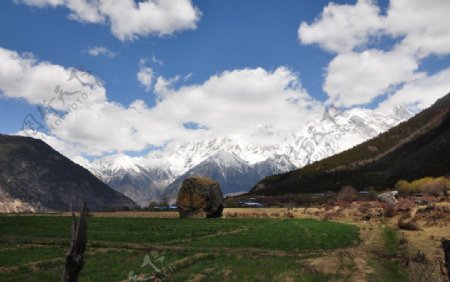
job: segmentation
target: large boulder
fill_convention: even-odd
[[[178,208],[181,218],[190,217],[200,217],[217,218],[222,216],[223,206],[223,194],[219,184],[215,181],[207,177],[193,176],[195,177],[190,177],[184,180],[178,195],[176,204]]]
[[[398,191],[388,191],[390,192],[385,192],[378,195],[378,199],[381,201],[386,203],[392,206],[397,206],[398,202],[397,198],[396,198],[398,194]]]

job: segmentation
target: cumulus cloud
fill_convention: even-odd
[[[106,92],[100,80],[87,72],[71,68],[67,68],[44,61],[40,62],[30,54],[22,54],[6,49],[0,47],[0,90],[3,95],[9,98],[22,98],[31,104],[51,107],[56,110],[65,111],[69,111],[71,106],[74,104],[85,107],[95,103],[104,102],[106,99]]]
[[[404,105],[417,110],[422,110],[432,105],[437,99],[450,92],[450,67],[430,76],[425,75],[406,84],[399,90],[393,94],[379,105],[378,109],[386,112],[396,105]]]
[[[337,55],[329,64],[327,70],[327,74],[323,88],[328,93],[329,101],[337,106],[349,107],[358,104],[366,104],[372,101],[376,97],[390,91],[393,87],[413,79],[422,74],[416,72],[419,66],[417,61],[414,57],[397,50],[386,52],[380,50],[373,49],[360,52],[350,52]]]
[[[450,31],[448,21],[444,20],[448,18],[448,11],[450,11],[450,1],[444,0],[431,0],[427,1],[415,0],[394,0],[390,2],[385,27],[386,33],[405,38],[400,43],[415,52],[418,56],[422,58],[431,54],[446,55],[450,53]]]
[[[281,131],[291,131],[298,130],[307,121],[309,114],[321,112],[321,105],[310,97],[306,91],[301,86],[300,81],[297,75],[285,67],[280,67],[271,72],[261,68],[227,71],[211,77],[200,85],[184,86],[178,89],[171,88],[172,83],[167,83],[166,80],[159,80],[157,84],[164,84],[164,87],[155,87],[155,91],[164,98],[157,106],[156,110],[162,113],[170,112],[170,115],[179,120],[193,122],[225,135],[232,134],[245,134],[251,129],[263,125],[268,125]]]
[[[87,49],[85,52],[89,55],[93,57],[102,56],[102,55],[110,58],[114,58],[117,54],[106,47],[102,46],[95,46]]]
[[[340,5],[332,3],[325,7],[320,17],[310,24],[302,22],[299,28],[299,39],[302,44],[317,44],[326,50],[338,54],[330,61],[325,74],[325,82],[323,88],[329,96],[329,102],[344,106],[364,105],[372,101],[377,97],[395,92],[399,87],[421,78],[427,77],[426,73],[418,72],[421,60],[433,54],[440,55],[448,55],[450,51],[450,30],[445,20],[447,12],[450,8],[450,2],[446,0],[423,1],[419,0],[391,0],[386,15],[380,15],[380,9],[373,0],[359,0],[353,5]],[[372,38],[383,40],[388,37],[396,42],[391,50],[381,50],[370,47]]]
[[[98,99],[89,100],[89,104],[70,110],[59,108],[66,114],[62,115],[57,112],[49,112],[44,121],[49,130],[42,135],[38,135],[68,156],[86,155],[101,156],[107,153],[142,150],[150,145],[163,146],[171,142],[201,138],[207,135],[211,137],[238,136],[253,142],[259,142],[251,135],[263,127],[286,133],[299,131],[312,117],[321,117],[323,109],[321,104],[310,97],[302,87],[298,75],[285,67],[280,67],[270,72],[262,68],[231,70],[215,75],[200,84],[190,84],[178,77],[179,86],[175,86],[176,78],[167,78],[159,77],[154,90],[158,96],[155,106],[149,107],[145,102],[137,100],[127,106],[107,100],[104,86],[93,89],[86,83],[86,90],[97,91]],[[79,86],[76,81],[67,81],[71,73],[70,69],[47,62],[40,62],[29,55],[22,55],[10,50],[0,49],[0,88],[2,95],[11,98],[22,98],[34,105],[42,105],[42,100],[54,97],[54,86],[61,83],[62,87]],[[82,79],[94,82],[96,78],[89,74]],[[199,125],[197,129],[186,127],[187,123]],[[278,138],[276,134],[270,138]]]
[[[99,103],[72,113],[66,117],[63,124],[55,129],[54,133],[63,140],[70,140],[77,144],[81,152],[99,156],[107,152],[122,151],[139,151],[145,149],[148,145],[163,146],[169,142],[191,140],[205,135],[219,137],[232,135],[257,142],[251,134],[263,125],[284,132],[295,132],[302,128],[311,116],[322,114],[322,106],[311,98],[301,86],[298,77],[286,68],[281,67],[272,72],[260,68],[228,71],[212,77],[200,85],[187,85],[175,89],[171,83],[161,89],[160,97],[164,97],[155,106],[150,108],[142,101],[136,101],[128,107],[112,102]],[[202,130],[193,130],[183,126],[188,122],[198,124]]]
[[[200,10],[194,6],[190,0],[152,0],[135,2],[135,0],[33,0],[15,0],[15,2],[40,7],[65,7],[70,10],[69,18],[78,21],[86,23],[105,24],[109,24],[113,34],[122,41],[127,40],[131,40],[141,36],[153,35],[164,36],[173,34],[174,32],[191,29],[195,29],[201,16]]]
[[[323,10],[322,14],[311,24],[302,22],[299,28],[298,33],[301,43],[306,44],[318,44],[325,49],[334,52],[338,52],[351,51],[356,47],[366,43],[369,36],[377,33],[383,27],[383,21],[379,15],[380,11],[377,5],[371,0],[360,0],[354,5],[340,5],[332,3],[328,4]]]
[[[137,78],[141,85],[144,86],[146,91],[150,91],[153,85],[154,76],[152,68],[146,65],[146,61],[143,59],[141,59],[139,65],[139,70],[137,74]]]

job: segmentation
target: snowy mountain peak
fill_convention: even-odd
[[[230,152],[222,151],[220,151],[215,154],[209,157],[206,161],[207,162],[214,162],[221,166],[228,167],[241,165],[243,163],[247,163],[234,153]]]
[[[155,197],[159,195],[172,197],[176,194],[178,186],[186,175],[199,174],[218,179],[227,192],[234,192],[251,188],[252,182],[257,181],[268,175],[289,171],[306,165],[343,151],[376,136],[414,115],[404,107],[396,107],[393,111],[387,114],[382,114],[368,109],[354,108],[344,112],[331,108],[324,112],[323,116],[311,121],[294,132],[279,132],[271,128],[262,126],[256,129],[257,138],[263,137],[263,141],[254,142],[234,136],[219,137],[215,138],[207,134],[203,138],[178,144],[170,144],[161,150],[150,152],[147,156],[134,158],[121,154],[110,156],[91,162],[87,168],[105,182],[120,191],[126,189],[127,196],[140,203],[147,203],[149,197]],[[139,193],[134,193],[132,188],[139,185]]]
[[[121,154],[117,155],[114,155],[106,157],[97,162],[97,160],[92,163],[102,165],[106,167],[113,169],[127,169],[131,170],[132,169],[137,171],[138,170],[138,166],[136,162],[136,160],[129,156]]]
[[[88,165],[88,169],[96,175],[103,180],[119,175],[123,175],[127,173],[138,174],[144,169],[137,164],[137,159],[123,154],[118,154],[101,158],[93,161]]]

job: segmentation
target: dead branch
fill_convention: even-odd
[[[72,226],[72,237],[70,245],[65,257],[65,262],[63,275],[61,281],[64,282],[76,282],[85,262],[85,251],[88,239],[87,234],[87,222],[88,212],[87,203],[84,201],[82,209],[80,213],[80,218],[78,224],[74,213],[72,212],[73,221]]]

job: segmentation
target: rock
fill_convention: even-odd
[[[368,151],[373,152],[378,152],[378,148],[375,146],[370,146],[370,145],[367,147]]]
[[[219,184],[215,181],[209,178],[205,177],[194,176],[186,179],[183,182],[177,198],[176,204],[179,210],[180,216],[181,218],[190,217],[200,217],[217,218],[222,216],[223,206],[223,194]]]
[[[426,199],[422,198],[417,199],[415,202],[417,205],[429,205],[429,203]]]
[[[378,195],[378,199],[381,201],[393,206],[396,206],[398,203],[398,201],[396,197],[398,195],[398,191],[389,191],[391,192],[386,192]]]

